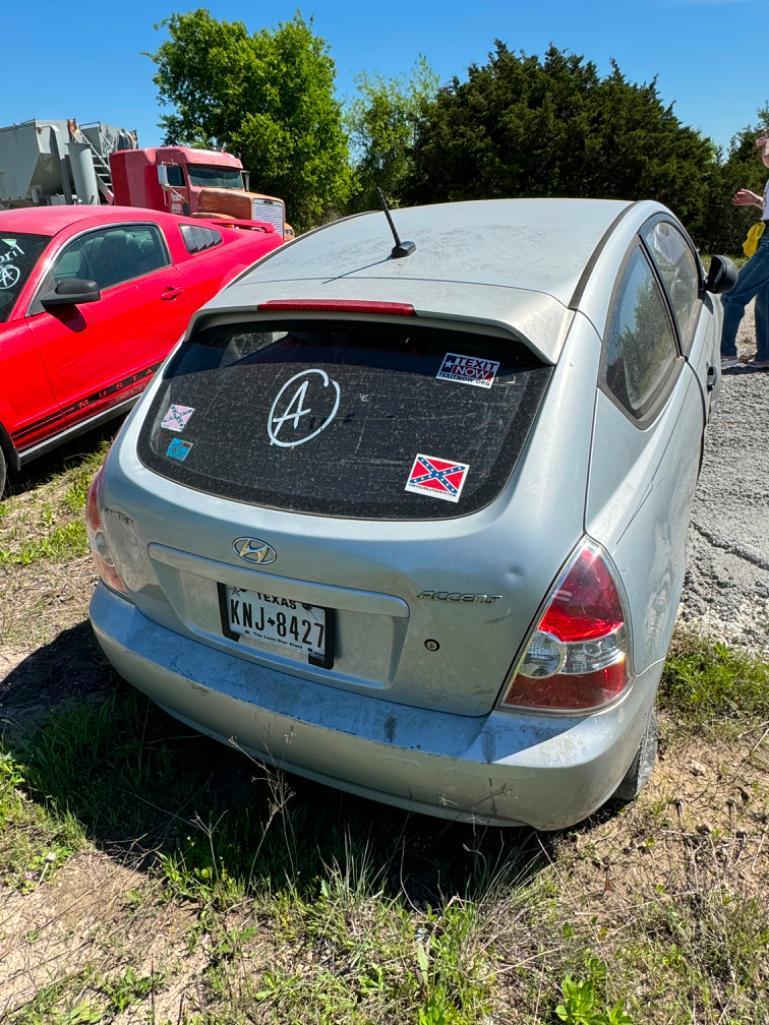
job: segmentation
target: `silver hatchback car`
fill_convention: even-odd
[[[394,250],[382,212],[331,223],[270,254],[202,309],[125,424],[89,494],[88,531],[102,578],[89,607],[95,633],[108,659],[122,676],[188,725],[287,770],[388,804],[457,820],[552,829],[576,823],[614,796],[633,797],[647,779],[656,753],[655,695],[671,636],[684,575],[686,533],[708,416],[719,385],[720,300],[711,298],[695,248],[674,216],[658,203],[555,199],[469,202],[396,211],[397,229],[413,243]]]

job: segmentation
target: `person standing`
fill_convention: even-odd
[[[721,342],[721,368],[744,367],[759,369],[769,369],[769,231],[765,230],[755,253],[741,268],[736,284],[722,296],[724,315]],[[747,303],[755,297],[756,342],[757,348],[755,358],[744,364],[738,360],[736,348],[736,334]],[[740,206],[755,206],[761,209],[764,223],[769,222],[769,181],[767,181],[762,196],[747,189],[738,189],[733,198],[733,204]],[[760,135],[755,141],[760,150],[763,164],[769,169],[769,129]]]

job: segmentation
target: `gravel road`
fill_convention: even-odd
[[[723,375],[721,396],[707,432],[705,457],[692,514],[688,551],[688,569],[679,614],[681,624],[721,640],[753,650],[756,654],[769,655],[769,372],[737,371]],[[741,356],[753,351],[754,328],[751,316],[746,316],[738,340]]]

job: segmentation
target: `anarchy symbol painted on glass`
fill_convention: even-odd
[[[267,430],[271,443],[280,447],[295,447],[305,443],[318,435],[332,422],[338,410],[340,399],[340,386],[322,370],[314,368],[296,373],[283,385],[275,399],[268,415]]]

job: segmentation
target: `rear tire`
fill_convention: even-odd
[[[615,799],[624,802],[630,802],[636,799],[650,778],[657,757],[659,740],[656,705],[651,710],[639,749],[627,773],[614,794]]]
[[[0,447],[0,499],[1,501],[5,493],[5,489],[7,478],[7,465],[2,447]]]

